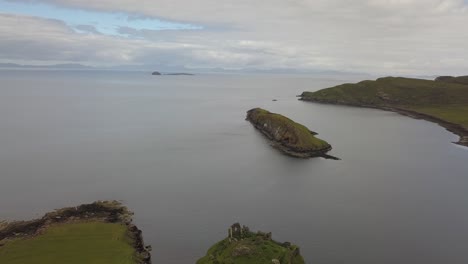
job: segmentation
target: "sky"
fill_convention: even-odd
[[[101,67],[124,65],[130,66],[147,65],[160,68],[245,70],[283,70],[303,72],[336,71],[392,75],[468,75],[468,1],[464,0],[243,0],[8,0],[0,0],[0,63],[12,63],[42,65],[62,63],[73,63]]]

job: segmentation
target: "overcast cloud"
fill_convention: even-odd
[[[116,12],[127,16],[128,25],[115,25],[117,33],[101,32],[93,23],[74,25],[69,21],[52,19],[46,14],[25,14],[3,11],[0,0],[0,62],[41,63],[71,62],[92,65],[119,65],[150,64],[192,68],[263,69],[330,70],[362,72],[378,74],[466,74],[468,67],[468,39],[468,4],[462,0],[260,0],[197,0],[103,0],[99,1],[71,0],[26,0],[7,2],[34,6],[39,3],[55,7],[112,14]],[[183,25],[166,28],[150,27],[132,23],[132,18],[147,22],[153,19]]]

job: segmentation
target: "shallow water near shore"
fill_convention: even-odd
[[[248,225],[255,230],[271,231],[275,240],[292,242],[300,246],[307,263],[412,264],[467,263],[468,237],[468,150],[452,143],[457,137],[436,124],[378,110],[300,102],[295,96],[306,90],[312,91],[346,82],[359,81],[362,77],[335,78],[322,76],[282,75],[243,75],[152,76],[148,73],[45,71],[0,71],[0,219],[30,219],[56,208],[109,199],[122,200],[135,214],[135,223],[143,230],[146,243],[152,245],[154,263],[194,263],[214,243],[226,236],[228,226],[236,221]],[[245,120],[246,110],[259,107],[285,115],[315,131],[333,146],[331,153],[342,161],[319,159],[302,160],[289,157],[270,147],[267,140]]]

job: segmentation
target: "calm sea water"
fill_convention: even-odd
[[[291,241],[299,245],[308,263],[405,264],[464,264],[468,263],[468,149],[451,144],[457,137],[435,124],[384,111],[299,102],[295,96],[305,90],[315,90],[356,79],[297,76],[153,76],[143,73],[20,71],[2,71],[0,78],[0,219],[31,219],[53,209],[103,199],[120,199],[135,212],[135,222],[143,229],[146,242],[152,245],[154,263],[194,263],[215,242],[226,237],[228,225],[239,221],[255,230],[272,231],[274,238],[280,241]],[[343,158],[339,161],[321,159],[299,160],[285,156],[269,146],[267,141],[245,120],[245,112],[254,107],[262,107],[285,115],[307,126],[333,145],[332,155]]]

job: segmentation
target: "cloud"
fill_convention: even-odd
[[[272,68],[285,68],[305,70],[321,69],[365,72],[381,74],[461,74],[468,66],[468,55],[465,50],[468,42],[468,33],[464,28],[468,21],[467,4],[462,0],[358,0],[354,1],[324,0],[260,0],[255,2],[244,0],[201,0],[197,1],[177,0],[140,0],[137,5],[133,0],[106,0],[96,1],[74,0],[37,0],[33,1],[65,7],[104,12],[121,12],[140,19],[148,17],[204,26],[202,30],[176,30],[169,32],[123,26],[117,32],[127,37],[80,34],[60,23],[42,21],[45,30],[60,31],[60,38],[49,33],[44,36],[34,33],[37,28],[31,24],[23,24],[13,32],[6,29],[0,20],[0,50],[2,58],[11,57],[6,49],[14,43],[5,43],[4,38],[17,41],[24,39],[36,43],[31,45],[52,45],[58,49],[63,60],[71,60],[86,52],[85,60],[93,64],[106,63],[148,63],[152,61],[164,61],[173,65],[196,67],[253,68],[265,69]],[[68,43],[65,39],[72,39],[81,45]],[[47,52],[38,57],[45,59],[51,54]]]
[[[79,31],[95,34],[101,34],[96,28],[95,26],[89,25],[78,25],[73,28],[77,29]]]

